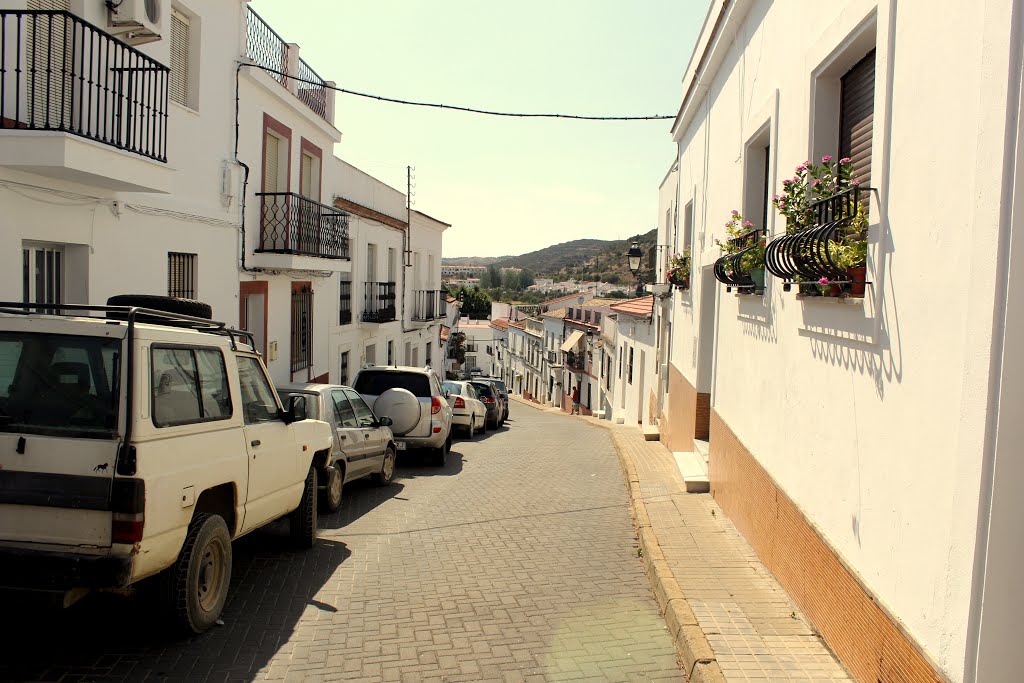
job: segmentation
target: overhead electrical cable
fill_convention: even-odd
[[[597,116],[550,113],[527,113],[505,112],[438,103],[420,102],[382,96],[351,90],[296,76],[255,63],[242,63],[241,66],[247,66],[257,68],[272,74],[304,83],[322,87],[346,94],[391,103],[413,106],[444,109],[491,116],[515,118],[540,118],[563,119],[595,121],[646,121],[675,119],[675,115],[629,116]]]

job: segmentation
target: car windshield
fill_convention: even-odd
[[[498,389],[502,394],[507,394],[507,389],[503,381],[493,380],[493,383]]]
[[[427,375],[410,372],[377,371],[368,370],[358,373],[354,387],[358,393],[373,396],[377,396],[392,388],[405,388],[419,398],[431,398],[430,383]]]
[[[119,405],[119,380],[121,340],[109,338],[13,332],[0,334],[0,432],[50,433],[63,436],[110,437],[117,428]]]
[[[283,390],[278,392],[282,403],[287,410],[289,402],[289,397],[293,395],[306,396],[306,414],[308,419],[320,419],[319,408],[319,403],[317,394],[309,392],[293,391]]]
[[[444,390],[448,391],[452,395],[461,395],[463,391],[462,385],[455,383],[446,382],[442,385]]]

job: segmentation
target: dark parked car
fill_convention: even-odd
[[[487,424],[492,428],[497,429],[504,421],[504,401],[497,387],[491,381],[475,379],[470,381],[470,383],[476,391],[479,399],[484,405],[487,411]]]
[[[481,377],[480,379],[488,380],[495,384],[501,395],[504,401],[504,411],[502,419],[503,421],[507,419],[509,415],[509,407],[510,403],[508,390],[503,380],[492,377]]]

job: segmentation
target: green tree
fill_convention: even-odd
[[[515,291],[521,289],[520,284],[520,275],[518,271],[509,269],[505,269],[501,275],[501,286],[505,289]]]
[[[525,268],[519,273],[519,282],[521,290],[525,290],[534,284],[535,284],[534,274],[529,269]]]
[[[489,319],[491,312],[491,299],[489,295],[478,286],[469,287],[461,286],[452,294],[456,299],[462,302],[461,314],[467,316],[472,319]]]

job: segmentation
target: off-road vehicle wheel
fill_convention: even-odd
[[[301,500],[299,506],[289,515],[290,535],[293,544],[298,548],[305,549],[313,547],[317,537],[317,475],[315,466],[311,465],[306,480]]]
[[[193,518],[183,546],[176,561],[161,577],[165,605],[176,630],[198,634],[204,632],[217,621],[224,607],[229,589],[232,567],[232,551],[230,533],[224,520],[218,514],[199,513]]]

